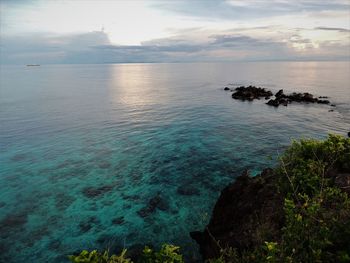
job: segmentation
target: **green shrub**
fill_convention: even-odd
[[[183,256],[179,252],[180,248],[174,245],[164,244],[158,252],[146,246],[143,251],[141,257],[140,262],[145,263],[183,263]],[[114,255],[109,256],[109,251],[99,252],[96,249],[90,252],[85,250],[76,256],[72,255],[68,256],[71,262],[76,263],[132,263],[131,259],[126,257],[127,252],[125,248],[119,255]]]
[[[76,256],[72,255],[68,256],[71,262],[76,263],[129,263],[133,262],[128,258],[125,258],[127,250],[125,249],[124,248],[120,255],[113,255],[109,256],[109,252],[107,251],[103,251],[105,252],[101,253],[96,250],[89,252],[85,250],[83,250],[80,254]]]
[[[350,262],[350,200],[348,195],[337,187],[331,174],[343,171],[350,172],[350,139],[335,135],[329,135],[327,140],[321,141],[310,139],[306,140],[294,141],[281,157],[279,166],[274,171],[279,177],[278,186],[281,195],[285,196],[284,209],[285,222],[279,242],[266,242],[259,247],[254,248],[227,256],[225,249],[217,260],[211,262],[238,262],[242,263],[251,262]]]
[[[183,256],[179,253],[180,247],[174,246],[175,245],[164,244],[160,250],[159,252],[154,252],[151,248],[147,247],[143,250],[143,254],[141,258],[141,262],[146,263],[184,263]]]

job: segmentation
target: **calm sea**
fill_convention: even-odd
[[[82,249],[131,247],[141,243],[157,245],[168,242],[180,245],[188,257],[198,257],[197,246],[190,240],[189,231],[202,229],[209,219],[211,211],[221,189],[245,169],[256,175],[264,167],[275,165],[278,156],[292,139],[307,137],[325,138],[328,133],[346,134],[350,129],[350,62],[270,62],[264,63],[135,64],[75,65],[43,65],[39,67],[1,66],[0,77],[0,262],[66,262],[66,255]],[[265,101],[243,102],[234,100],[222,87],[253,84],[275,91],[282,89],[286,92],[309,92],[318,96],[327,96],[337,106],[297,104],[276,108],[265,105]]]

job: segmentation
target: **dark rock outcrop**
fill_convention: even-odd
[[[215,205],[210,221],[204,231],[196,231],[190,233],[191,237],[199,244],[201,253],[204,260],[220,256],[220,248],[235,247],[239,252],[259,246],[266,240],[273,240],[279,242],[281,239],[281,230],[284,224],[284,195],[278,191],[278,181],[282,178],[271,169],[265,169],[261,174],[253,178],[249,176],[248,172],[245,172],[232,183],[222,190],[221,194]],[[337,187],[344,192],[350,195],[350,170],[348,165],[337,165],[328,169],[325,175]]]
[[[316,98],[311,94],[309,93],[295,93],[295,92],[289,95],[284,94],[283,90],[281,88],[275,95],[275,99],[270,100],[265,104],[277,107],[281,105],[286,106],[291,103],[294,102],[314,103],[323,104],[330,104],[330,101]],[[328,98],[326,97],[318,97],[321,98]]]
[[[317,103],[320,104],[330,104],[330,101],[328,100],[318,100]]]
[[[227,87],[224,88],[225,91],[229,91],[230,89]]]
[[[244,87],[246,86],[241,86],[236,88],[234,93],[232,94],[232,98],[237,99],[244,101],[246,100],[251,101],[255,99],[259,99],[263,97],[264,98],[268,98],[273,95],[271,91],[265,90],[264,88],[252,86]]]
[[[274,99],[269,99],[274,94],[269,90],[259,87],[251,86],[251,85],[247,87],[243,86],[237,87],[231,97],[234,99],[245,101],[252,101],[256,99],[264,98],[269,101],[265,104],[272,106],[277,107],[281,105],[286,106],[293,102],[307,103],[330,104],[330,100],[326,100],[327,96],[322,96],[315,98],[312,94],[308,93],[298,93],[294,92],[288,95],[284,94],[282,89],[277,92]],[[225,87],[224,90],[231,90],[227,87]],[[333,106],[333,104],[330,105]]]
[[[269,233],[271,240],[278,240],[281,227],[283,224],[283,197],[279,194],[276,185],[277,176],[273,176],[273,169],[265,169],[262,174],[253,178],[249,176],[246,171],[232,183],[223,190],[214,208],[210,222],[203,232],[196,231],[190,233],[191,237],[196,240],[200,247],[200,251],[204,259],[219,257],[220,248],[218,244],[222,247],[235,247],[240,250],[250,248],[262,242],[261,238],[263,234]]]

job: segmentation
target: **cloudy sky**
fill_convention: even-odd
[[[155,0],[142,1],[128,0],[70,0],[62,1],[0,0],[0,59],[3,64],[58,63],[106,63],[228,61],[305,60],[350,60],[350,0],[192,0],[171,0],[167,1]]]

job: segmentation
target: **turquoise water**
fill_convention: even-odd
[[[189,259],[198,259],[197,245],[189,238],[189,231],[202,229],[209,219],[211,210],[222,188],[247,168],[254,175],[263,168],[276,163],[276,157],[293,138],[310,137],[324,138],[330,131],[345,135],[350,129],[350,62],[273,62],[267,63],[154,64],[88,65],[54,65],[37,67],[1,66],[0,78],[0,262],[66,262],[66,255],[82,249],[131,247],[139,243],[157,246],[165,241],[181,245]],[[265,105],[264,101],[242,102],[234,100],[222,88],[228,84],[241,85],[254,84],[276,91],[282,88],[287,92],[303,91],[328,97],[337,105],[331,113],[331,106],[293,104],[287,107],[276,108]]]

